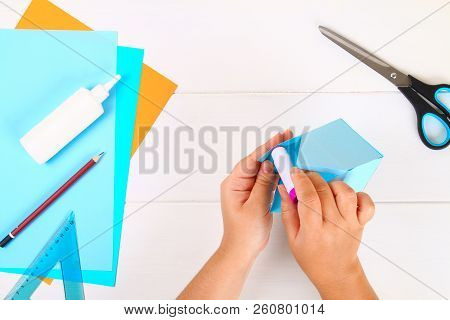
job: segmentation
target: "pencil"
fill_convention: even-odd
[[[29,225],[41,214],[48,208],[60,197],[77,181],[85,174],[96,164],[98,163],[100,159],[104,154],[103,152],[96,156],[95,156],[89,161],[78,171],[65,183],[35,210],[13,230],[0,242],[0,247],[3,248],[11,241],[21,232]]]

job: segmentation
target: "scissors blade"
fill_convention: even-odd
[[[392,83],[398,87],[406,87],[410,86],[410,80],[407,76],[369,52],[347,39],[325,27],[319,26],[319,29],[322,34],[345,50],[380,74]]]

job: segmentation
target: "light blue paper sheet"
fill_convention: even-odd
[[[84,282],[111,286],[115,285],[118,263],[119,252],[121,239],[122,223],[126,194],[130,161],[131,148],[135,122],[138,97],[144,52],[145,50],[125,47],[118,47],[117,64],[117,73],[123,77],[117,86],[116,97],[116,151],[115,174],[114,224],[113,233],[114,240],[113,247],[113,263],[110,271],[97,271],[89,270],[83,272]]]
[[[338,119],[328,124],[309,132],[303,136],[298,136],[279,144],[284,147],[290,155],[291,161],[296,166],[306,170],[317,171],[326,181],[337,180],[343,180],[357,192],[363,190],[378,166],[383,156],[357,133],[342,119]],[[275,213],[279,213],[281,209],[281,199],[277,189],[275,194],[272,206],[271,211]],[[260,160],[261,162],[267,160],[272,161],[271,152],[267,152]]]
[[[82,270],[110,270],[113,262],[113,239],[114,181],[115,147],[115,92],[104,102],[105,114],[54,158],[42,166],[34,162],[21,146],[19,138],[80,87],[91,88],[97,84],[111,80],[108,74],[115,75],[117,62],[117,34],[113,32],[2,30],[0,36],[2,47],[0,51],[0,146],[2,154],[0,158],[1,177],[0,182],[1,206],[0,221],[0,233],[2,237],[20,222],[94,155],[102,151],[106,152],[100,163],[79,180],[73,187],[5,248],[0,250],[0,271],[22,273],[57,228],[58,224],[69,210],[76,212]],[[50,273],[49,277],[60,278],[60,272],[56,269]]]

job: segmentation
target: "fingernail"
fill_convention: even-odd
[[[277,188],[282,202],[284,198],[284,193],[282,188],[281,186],[283,185],[278,185]]]
[[[278,188],[278,191],[280,195],[282,201],[284,201],[286,198],[287,192],[285,186],[283,184],[279,184],[277,188]]]
[[[264,161],[262,165],[262,169],[263,173],[273,173],[273,164],[269,161]]]
[[[283,132],[283,136],[285,137],[290,134],[292,134],[292,130],[291,129],[287,129]]]
[[[297,167],[292,167],[290,171],[291,174],[299,173],[302,171]]]

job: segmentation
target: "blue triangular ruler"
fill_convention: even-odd
[[[10,292],[5,298],[5,300],[29,300],[42,282],[41,278],[45,278],[52,269],[60,262],[65,295],[66,300],[84,300],[84,291],[77,238],[74,212],[70,212],[69,214],[55,233],[49,240],[30,266]]]

